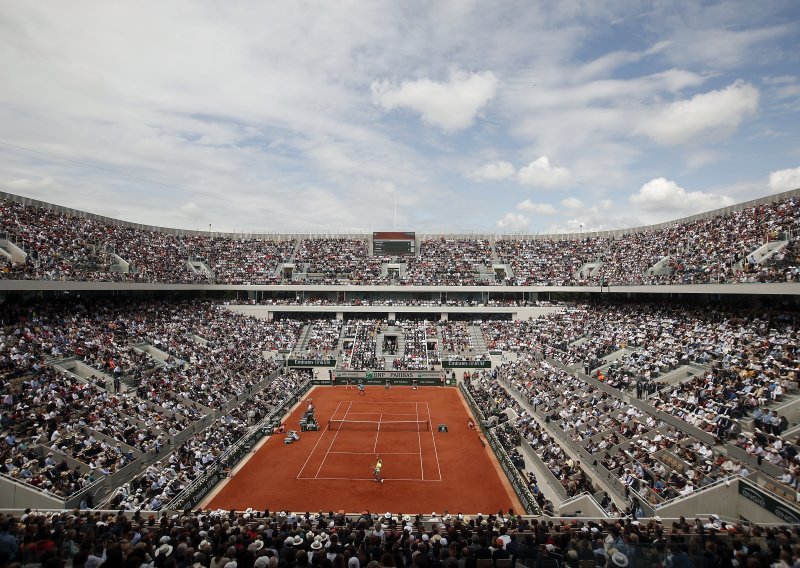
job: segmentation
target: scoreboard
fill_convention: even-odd
[[[383,232],[373,232],[373,254],[378,256],[389,255],[415,255],[415,232],[393,232],[385,231]]]

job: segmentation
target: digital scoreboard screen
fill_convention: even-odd
[[[373,254],[378,256],[387,255],[415,255],[415,232],[391,232],[385,231],[383,232],[373,232]]]

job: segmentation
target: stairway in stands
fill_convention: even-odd
[[[473,343],[474,350],[477,355],[484,354],[488,354],[488,348],[485,341],[481,328],[477,325],[470,325],[469,329]]]

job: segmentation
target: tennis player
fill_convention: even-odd
[[[376,462],[373,468],[373,475],[376,482],[383,483],[384,479],[381,477],[382,465],[382,459],[378,456],[376,456]]]
[[[364,383],[361,381],[359,381],[358,386],[359,396],[366,396],[365,387]]]

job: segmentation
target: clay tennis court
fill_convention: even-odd
[[[488,447],[484,447],[478,433],[466,428],[470,415],[456,388],[424,387],[417,390],[398,386],[386,390],[382,387],[366,387],[366,396],[359,396],[357,389],[338,386],[314,388],[285,421],[287,429],[299,429],[299,421],[308,404],[307,399],[312,398],[320,431],[300,432],[301,439],[290,445],[284,444],[283,436],[272,436],[251,455],[246,463],[203,505],[210,508],[312,511],[386,511],[410,513],[443,511],[487,514],[511,508],[519,512],[522,508]],[[379,455],[383,462],[383,484],[375,481],[372,467]],[[438,424],[446,424],[449,432],[438,432]]]

